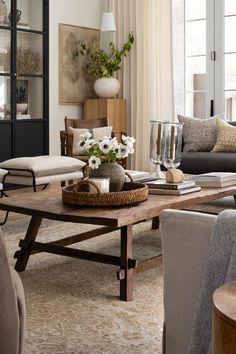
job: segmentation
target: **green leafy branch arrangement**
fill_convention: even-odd
[[[78,48],[73,51],[73,59],[80,59],[81,56],[86,56],[87,61],[85,65],[85,68],[89,75],[96,79],[104,77],[112,77],[113,73],[117,71],[121,68],[120,65],[123,57],[126,57],[128,52],[130,51],[132,46],[134,42],[134,36],[131,31],[128,36],[128,40],[123,45],[121,49],[115,49],[114,43],[110,41],[108,52],[106,52],[102,49],[98,48],[96,44],[89,46],[83,41],[79,40]]]

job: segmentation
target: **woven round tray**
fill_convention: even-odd
[[[84,206],[119,206],[128,205],[144,201],[148,198],[148,188],[144,183],[128,182],[124,183],[122,191],[118,192],[102,193],[96,184],[88,179],[80,181],[76,184],[65,187],[62,190],[62,198],[64,203],[75,205]],[[84,191],[84,187],[89,184],[93,185],[98,193],[92,193]]]

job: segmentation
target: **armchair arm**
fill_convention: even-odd
[[[166,210],[160,214],[160,223],[163,251],[164,281],[164,301],[165,323],[165,341],[166,343],[165,352],[169,354],[186,354],[189,344],[191,333],[191,328],[200,288],[201,275],[204,269],[204,264],[206,259],[208,246],[216,216],[207,214],[183,211]]]
[[[0,290],[1,288],[0,297],[0,349],[1,353],[23,353],[25,329],[25,302],[24,293],[21,281],[18,275],[15,271],[9,267],[7,256],[3,241],[0,237]]]
[[[61,156],[73,156],[73,134],[65,131],[60,131],[61,150]]]

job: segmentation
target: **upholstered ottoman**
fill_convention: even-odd
[[[3,185],[7,183],[32,186],[36,192],[36,186],[41,185],[46,185],[50,183],[64,181],[81,179],[83,176],[83,169],[86,163],[77,159],[71,157],[63,156],[56,156],[46,155],[48,156],[27,157],[23,157],[11,159],[0,163],[0,168],[7,170],[7,175],[6,173],[2,180]]]
[[[0,197],[4,196],[3,195],[3,184],[1,182],[3,181],[4,177],[8,172],[8,171],[1,169],[0,170]]]
[[[9,172],[5,170],[0,168],[0,184],[2,182],[4,177],[4,176]]]

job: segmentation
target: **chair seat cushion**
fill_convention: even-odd
[[[72,172],[67,173],[44,176],[39,177],[35,177],[35,184],[36,186],[46,184],[58,182],[62,181],[75,180],[82,179],[83,177],[83,172],[81,171],[76,171]],[[10,174],[6,176],[5,183],[18,184],[27,186],[31,186],[33,184],[33,180],[32,176],[14,175]]]
[[[80,160],[65,156],[57,156],[45,155],[47,156],[27,157],[23,157],[11,159],[0,163],[0,167],[9,171],[11,175],[24,176],[28,176],[32,177],[31,171],[34,173],[35,177],[51,176],[52,175],[63,174],[82,170],[86,163]]]
[[[184,173],[195,174],[205,173],[210,172],[236,172],[236,154],[234,153],[219,152],[215,153],[211,152],[188,152],[186,153],[182,153],[181,163],[179,167]]]

